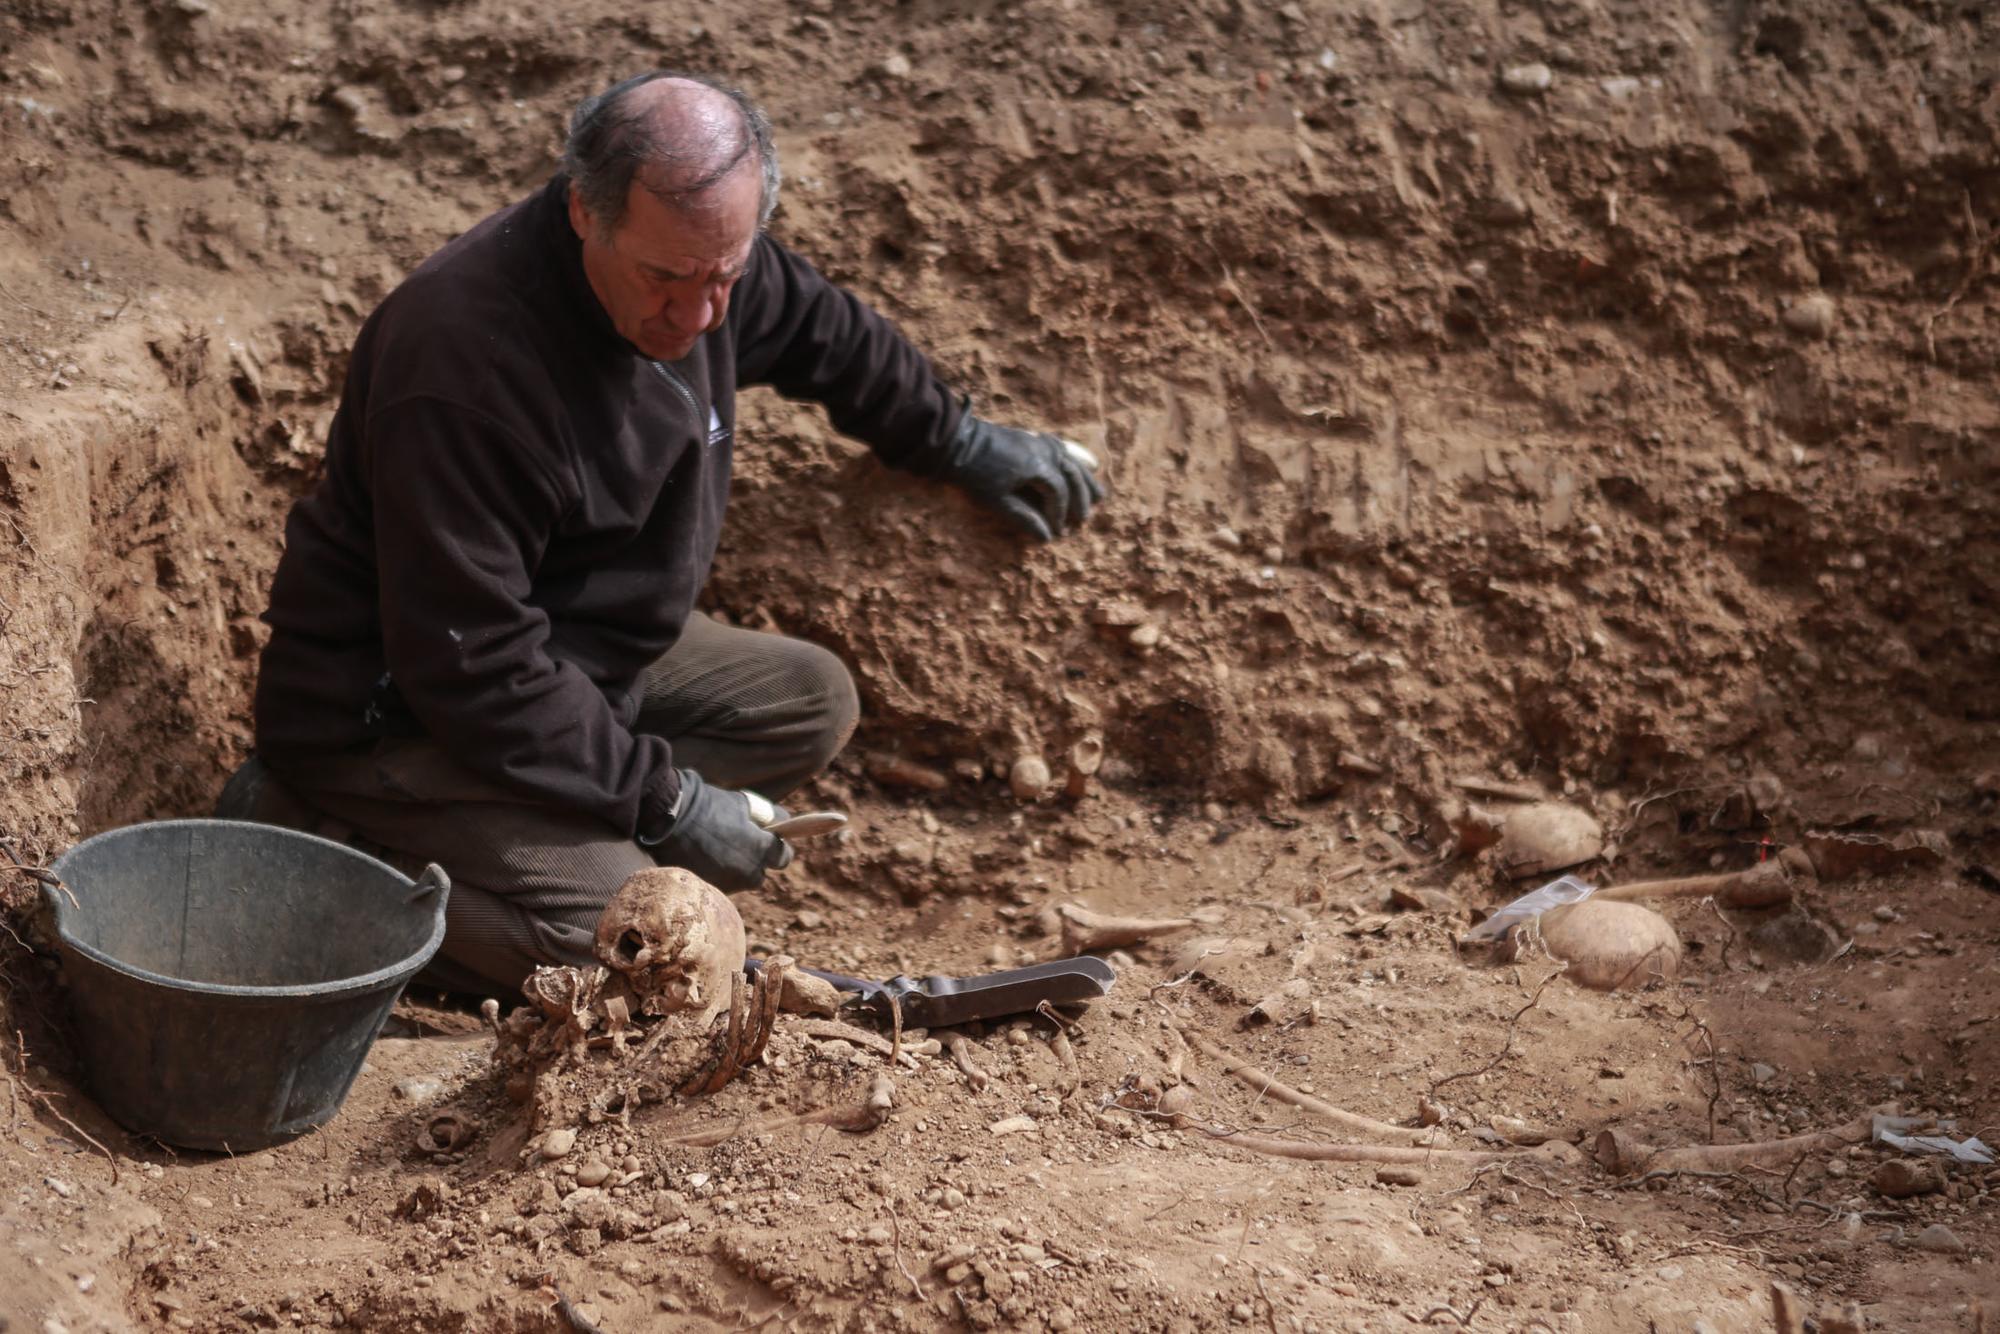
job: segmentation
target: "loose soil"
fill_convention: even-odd
[[[0,1329],[634,1330],[673,1327],[1628,1331],[1771,1329],[1773,1280],[1797,1292],[1822,1329],[1977,1330],[2000,1298],[1990,1170],[1952,1170],[1932,1193],[1890,1199],[1870,1184],[1883,1148],[1818,1149],[1777,1170],[1620,1179],[1588,1157],[1607,1126],[1655,1146],[1763,1140],[1837,1126],[1887,1102],[1995,1137],[2000,756],[2000,303],[2000,21],[1982,5],[1925,1],[1152,3],[678,5],[21,0],[0,14],[0,834],[30,866],[103,828],[204,811],[248,744],[247,704],[285,508],[312,482],[353,331],[398,278],[448,237],[545,180],[569,105],[638,67],[723,71],[770,105],[787,171],[776,231],[900,322],[990,415],[1063,430],[1104,457],[1113,499],[1080,537],[1029,551],[953,494],[884,472],[808,407],[746,397],[737,494],[709,600],[717,615],[825,642],[854,667],[868,717],[853,748],[809,795],[857,823],[740,905],[756,949],[857,973],[964,972],[1058,953],[1056,905],[1201,920],[1119,957],[1119,987],[1065,1035],[1040,1018],[972,1033],[980,1092],[944,1054],[898,1071],[886,1124],[757,1130],[764,1117],[860,1100],[884,1061],[784,1017],[762,1063],[717,1096],[584,1127],[570,1154],[531,1163],[481,1019],[463,1003],[407,996],[339,1118],[293,1145],[231,1158],[130,1138],[90,1103],[23,876],[9,872],[0,986]],[[1515,784],[1591,811],[1607,833],[1593,882],[1743,868],[1825,831],[1942,837],[1938,852],[1824,881],[1777,924],[1679,902],[1680,980],[1652,991],[1584,991],[1533,948],[1499,963],[1454,948],[1474,916],[1528,888],[1456,848],[1447,813],[1465,777]],[[1333,1144],[1347,1133],[1246,1085],[1184,1032],[1338,1107],[1482,1151],[1517,1119],[1582,1142],[1485,1167],[1441,1154],[1405,1167],[1303,1161],[1245,1149],[1254,1136]],[[1072,748],[1095,737],[1106,756],[1079,796],[1015,797],[1014,759],[1043,755],[1062,786]],[[480,1128],[460,1153],[424,1155],[417,1134],[443,1108]]]

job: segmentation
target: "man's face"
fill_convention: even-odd
[[[618,332],[651,359],[674,362],[688,356],[701,336],[723,324],[732,288],[747,266],[756,234],[762,184],[754,161],[747,161],[687,207],[675,208],[634,180],[629,190],[625,214],[614,233],[604,234],[572,189],[569,204],[570,220],[582,243],[584,267],[594,292]]]

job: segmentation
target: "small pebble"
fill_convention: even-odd
[[[1782,311],[1781,320],[1788,329],[1803,336],[1815,338],[1826,338],[1833,332],[1836,321],[1836,312],[1832,299],[1818,293],[1802,298]]]
[[[1377,1170],[1376,1179],[1379,1183],[1396,1186],[1411,1187],[1420,1185],[1423,1180],[1423,1174],[1419,1169],[1403,1166],[1388,1166]]]
[[[1913,1243],[1918,1249],[1945,1254],[1963,1254],[1967,1250],[1965,1243],[1950,1229],[1942,1224],[1933,1224],[1926,1227],[1918,1234]]]
[[[443,1091],[443,1081],[434,1075],[408,1077],[395,1081],[391,1088],[395,1096],[411,1102],[423,1102],[431,1100]]]
[[[548,1132],[543,1136],[540,1147],[541,1156],[550,1159],[559,1159],[567,1155],[574,1147],[578,1135],[574,1128],[559,1128]]]
[[[611,1174],[611,1166],[600,1159],[592,1158],[579,1165],[576,1174],[576,1180],[580,1186],[593,1187],[601,1185]]]

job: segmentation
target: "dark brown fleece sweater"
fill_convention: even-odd
[[[273,770],[309,786],[315,759],[394,736],[430,736],[468,770],[553,806],[593,813],[624,833],[661,827],[679,790],[667,741],[633,731],[640,671],[673,645],[708,575],[729,491],[737,385],[759,383],[825,405],[836,428],[869,444],[887,464],[932,472],[961,411],[925,358],[887,322],[775,241],[760,237],[722,326],[678,364],[652,362],[616,333],[587,283],[560,176],[537,194],[490,217],[427,260],[370,316],[357,339],[318,487],[293,508],[266,618],[273,632],[262,658],[255,704],[256,748]]]

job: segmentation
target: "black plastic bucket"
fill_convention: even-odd
[[[244,1151],[278,1143],[323,1124],[337,1112],[402,987],[435,954],[444,937],[448,880],[432,865],[418,882],[345,845],[273,826],[221,820],[178,820],[135,825],[97,835],[70,849],[51,868],[67,888],[43,888],[54,919],[83,1055],[93,1092],[110,1116],[134,1132],[197,1149]]]

